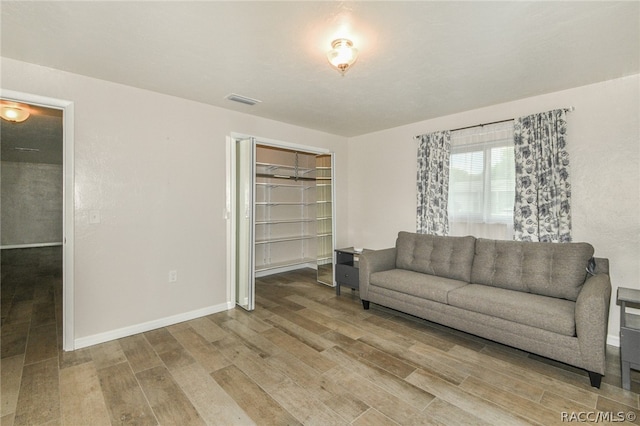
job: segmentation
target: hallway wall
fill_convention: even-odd
[[[2,161],[0,165],[1,195],[1,205],[0,242],[2,246],[26,245],[56,243],[62,243],[62,208],[63,192],[62,165]]]

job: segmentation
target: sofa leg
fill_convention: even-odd
[[[589,371],[589,376],[591,384],[591,386],[599,389],[601,385],[601,382],[603,375],[601,374]]]
[[[364,310],[368,310],[370,306],[370,302],[365,300],[362,300],[362,303]]]

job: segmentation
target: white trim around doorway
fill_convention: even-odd
[[[66,351],[71,351],[75,349],[74,321],[74,213],[75,209],[74,196],[74,102],[10,90],[0,89],[0,98],[32,105],[58,109],[63,111],[63,242],[63,335],[62,348]]]

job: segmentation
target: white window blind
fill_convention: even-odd
[[[500,239],[513,239],[513,211],[515,192],[515,169],[513,139],[513,121],[500,123],[451,132],[451,146],[449,196],[448,204],[450,235],[473,235],[477,237]]]

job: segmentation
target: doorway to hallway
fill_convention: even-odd
[[[59,271],[58,289],[60,308],[54,312],[61,319],[55,335],[60,334],[60,347],[65,350],[74,350],[73,296],[74,292],[73,268],[74,198],[73,102],[7,90],[2,90],[1,99],[3,105],[19,106],[29,112],[28,118],[20,123],[2,119],[2,167],[4,172],[2,178],[2,226],[0,237],[2,248],[2,261],[12,265],[33,262],[45,264],[59,259],[59,265],[48,267]],[[29,285],[22,290],[17,287],[11,297],[11,301],[27,300],[30,294]],[[2,270],[3,309],[6,305],[5,284],[11,283]],[[50,319],[50,314],[41,312],[37,314]],[[9,317],[3,317],[2,322],[10,321]],[[15,306],[12,301],[12,309],[16,315]],[[26,309],[23,303],[21,309]]]

